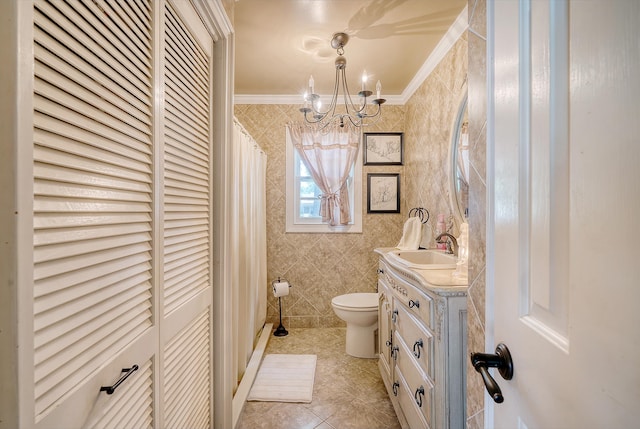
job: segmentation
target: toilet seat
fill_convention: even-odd
[[[335,307],[351,311],[372,311],[378,308],[378,293],[351,293],[334,297],[331,304]]]

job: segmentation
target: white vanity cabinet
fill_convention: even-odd
[[[377,249],[380,256],[378,274],[378,289],[380,297],[379,318],[379,368],[386,387],[403,428],[420,429],[463,429],[466,417],[465,402],[466,367],[466,285],[450,276],[454,270],[413,270],[385,258],[385,249]]]
[[[391,378],[392,360],[391,352],[393,330],[392,326],[393,320],[392,305],[392,294],[382,279],[379,279],[378,284],[379,301],[378,312],[378,349],[380,356],[380,369],[387,377]]]

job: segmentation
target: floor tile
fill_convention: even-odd
[[[270,337],[265,353],[314,354],[318,356],[312,402],[307,404],[264,402],[247,402],[238,422],[238,429],[400,429],[399,424],[379,373],[376,359],[362,359],[349,356],[345,352],[345,328],[290,328],[287,337]]]

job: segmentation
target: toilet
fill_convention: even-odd
[[[362,358],[377,358],[375,350],[375,333],[377,328],[378,310],[378,293],[351,293],[334,297],[331,302],[335,314],[347,324],[346,339],[346,353],[352,356]]]

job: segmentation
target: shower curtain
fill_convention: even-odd
[[[267,303],[266,250],[266,155],[255,141],[238,121],[234,120],[232,160],[232,212],[231,231],[233,303],[234,372],[239,383],[253,352],[256,336],[265,323]]]

